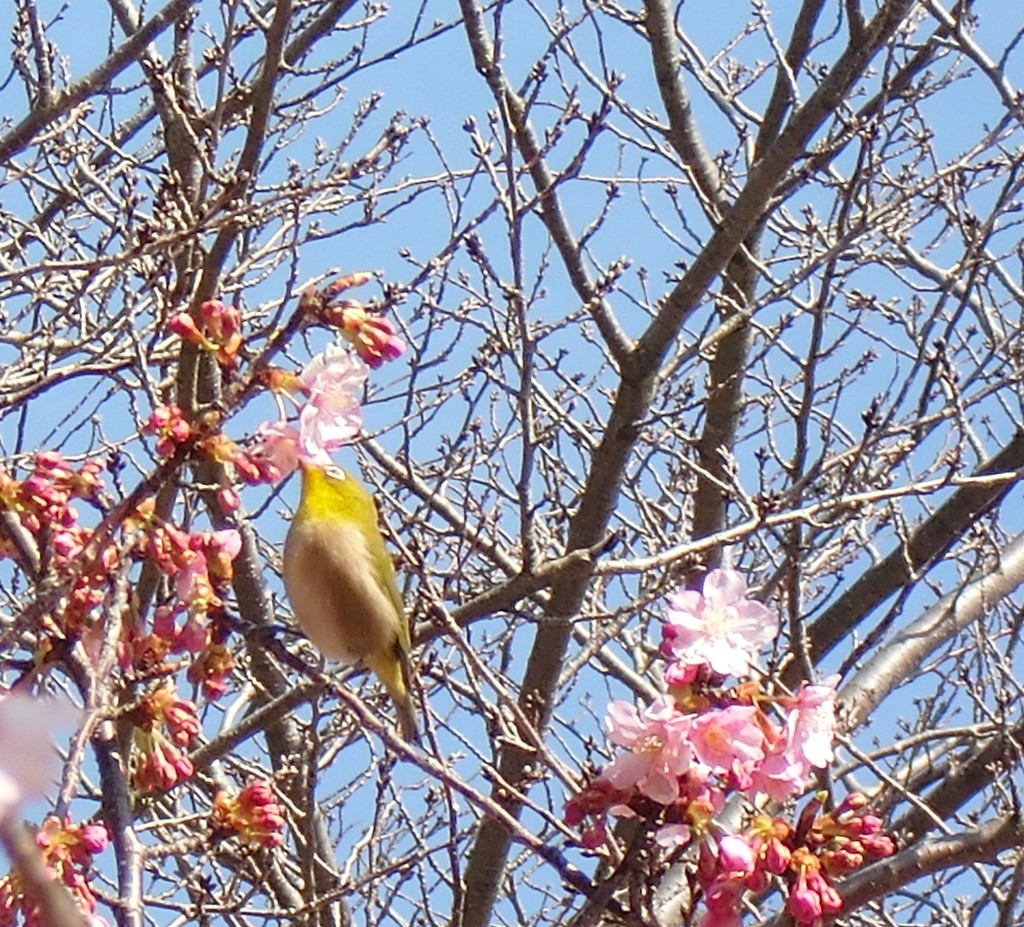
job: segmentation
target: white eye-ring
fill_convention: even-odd
[[[341,467],[334,465],[329,465],[324,468],[325,474],[329,477],[336,480],[343,480],[347,479],[347,474]]]

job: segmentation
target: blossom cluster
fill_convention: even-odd
[[[216,699],[226,691],[227,678],[235,663],[225,645],[227,637],[224,600],[233,578],[233,562],[241,550],[242,538],[236,529],[187,532],[155,516],[153,500],[146,500],[129,522],[137,530],[136,547],[161,573],[172,581],[173,598],[155,609],[151,631],[145,634],[135,626],[126,625],[119,654],[121,667],[149,674],[162,668],[168,672],[174,670],[164,662],[170,654],[188,653],[192,657],[188,672],[189,681],[201,686],[207,698]]]
[[[407,348],[391,322],[355,299],[340,297],[344,291],[368,282],[372,275],[361,272],[345,276],[322,289],[309,288],[299,301],[304,320],[337,331],[345,343],[331,344],[299,373],[271,366],[262,371],[262,382],[277,397],[281,416],[258,425],[254,444],[246,447],[187,421],[181,409],[172,405],[157,407],[149,418],[145,431],[157,437],[157,453],[168,457],[183,443],[194,439],[204,456],[223,464],[232,464],[239,480],[251,485],[276,482],[294,471],[302,461],[320,465],[331,463],[331,454],[357,437],[362,425],[360,398],[369,370],[399,357]],[[172,318],[170,331],[214,354],[224,370],[234,371],[241,342],[241,316],[237,309],[212,300],[200,306],[197,319],[185,313]],[[230,488],[222,488],[219,499],[225,512],[237,508],[238,498]],[[286,414],[282,400],[293,402],[295,413]]]
[[[94,855],[104,850],[108,842],[108,834],[104,825],[92,823],[79,825],[52,816],[47,818],[37,832],[35,842],[39,849],[45,869],[67,888],[81,909],[91,916],[95,912],[96,900],[88,881]],[[17,873],[13,872],[0,880],[0,927],[49,927],[41,912],[38,902],[26,888]]]
[[[173,683],[167,683],[145,695],[129,715],[133,725],[134,752],[132,766],[133,784],[142,794],[169,790],[181,781],[191,777],[194,771],[192,763],[184,752],[198,735],[201,730],[195,703],[178,698]]]
[[[237,796],[231,797],[224,791],[219,791],[215,799],[210,824],[215,835],[221,839],[236,836],[242,844],[272,848],[283,844],[284,817],[271,783],[265,780],[256,780],[247,784]]]
[[[799,826],[793,828],[784,818],[755,813],[746,828],[737,832],[722,825],[717,816],[732,799],[744,799],[749,809],[763,808],[767,801],[781,803],[804,794],[834,756],[836,677],[803,686],[793,695],[766,695],[754,672],[760,648],[777,636],[778,619],[766,606],[748,597],[744,579],[733,570],[714,570],[705,577],[701,590],[680,590],[669,597],[661,651],[669,662],[665,674],[670,691],[640,711],[628,702],[613,702],[608,709],[609,740],[625,750],[587,788],[567,802],[566,819],[572,826],[594,821],[583,831],[582,844],[594,849],[606,840],[605,815],[643,818],[653,826],[655,843],[667,848],[697,846],[697,877],[707,909],[702,927],[733,927],[740,923],[740,904],[745,892],[762,893],[773,883],[786,887],[788,909],[798,924],[812,924],[824,914],[835,913],[843,904],[828,879],[895,852],[892,840],[881,833],[881,820],[867,812],[866,798],[852,794],[836,809],[820,816],[820,797],[806,807]],[[737,685],[725,686],[728,676],[738,677]]]
[[[41,617],[51,629],[65,636],[76,636],[86,624],[92,612],[103,600],[109,576],[117,561],[117,551],[108,546],[99,552],[93,562],[82,562],[82,555],[92,536],[93,530],[81,524],[76,500],[101,507],[103,484],[100,476],[104,468],[98,461],[88,460],[77,468],[53,451],[36,454],[31,471],[23,480],[0,467],[0,508],[12,514],[27,532],[50,570],[56,574],[71,573],[73,578],[61,607]],[[19,553],[13,541],[5,534],[0,539],[0,557],[16,557]]]

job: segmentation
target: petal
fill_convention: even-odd
[[[735,626],[743,629],[744,636],[759,644],[767,643],[777,635],[779,623],[778,618],[773,611],[761,603],[750,599],[735,603],[733,607],[736,618]]]
[[[662,826],[655,834],[655,842],[660,846],[667,848],[671,848],[685,845],[689,843],[691,838],[691,833],[690,828],[686,825],[677,823]]]
[[[606,713],[606,724],[609,730],[609,737],[616,744],[627,747],[632,745],[645,729],[640,720],[637,710],[633,704],[623,701],[614,701],[608,705]]]
[[[713,607],[728,605],[744,599],[746,595],[747,587],[745,580],[737,571],[729,569],[717,569],[708,573],[704,580],[702,588],[703,595]]]
[[[691,626],[696,621],[700,621],[699,617],[705,608],[705,601],[702,593],[689,589],[680,589],[668,595],[667,617],[670,623]]]
[[[604,769],[603,776],[617,788],[623,789],[632,787],[647,774],[650,764],[648,758],[642,754],[628,753],[619,757]]]
[[[679,790],[678,779],[667,775],[659,770],[652,770],[648,775],[644,777],[637,783],[639,790],[653,800],[666,805],[674,803],[679,797]]]

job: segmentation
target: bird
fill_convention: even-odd
[[[407,741],[418,741],[418,728],[411,695],[410,631],[402,600],[396,583],[394,567],[378,525],[377,505],[369,491],[342,467],[301,462],[301,499],[286,536],[283,561],[283,579],[294,617],[307,636],[325,657],[349,663],[362,661],[383,684],[395,704],[401,733]]]

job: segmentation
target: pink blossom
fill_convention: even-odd
[[[809,767],[826,768],[833,760],[833,746],[836,730],[835,704],[838,675],[834,675],[817,685],[804,684],[791,701],[791,709],[787,719],[788,749],[791,755]]]
[[[813,768],[826,768],[833,759],[833,744],[836,728],[835,706],[837,675],[818,685],[804,685],[795,696],[787,700],[788,711],[784,730],[766,750],[767,755],[763,763],[753,771],[751,790],[768,795],[773,800],[782,801],[805,790]]]
[[[24,800],[42,795],[49,786],[55,765],[56,755],[51,736],[54,728],[73,723],[79,713],[68,704],[46,699],[38,699],[20,694],[0,695],[0,817],[5,817],[18,807]]]
[[[759,766],[752,770],[750,783],[747,787],[747,791],[766,795],[774,801],[783,801],[804,791],[807,785],[809,769],[804,763],[796,760],[785,750],[768,754]]]
[[[689,740],[697,759],[714,773],[719,774],[748,772],[764,759],[764,734],[755,721],[757,710],[755,706],[734,705],[720,710],[709,710],[699,715],[690,725]]]
[[[175,588],[176,594],[181,601],[189,603],[198,598],[207,599],[212,593],[209,584],[208,570],[206,558],[201,552],[189,551],[182,558],[183,563],[175,579]]]
[[[259,461],[267,461],[277,472],[274,476],[278,479],[295,471],[299,465],[299,430],[284,420],[262,422],[257,429],[257,444],[250,456]]]
[[[636,787],[645,795],[655,801],[671,805],[680,795],[678,779],[688,768],[692,760],[692,752],[686,740],[690,720],[679,711],[670,697],[662,695],[640,715],[631,703],[619,701],[609,704],[607,721],[612,742],[631,751],[617,759],[605,770],[604,776],[616,788]]]
[[[740,677],[746,675],[761,646],[774,638],[778,630],[778,619],[765,605],[746,597],[746,583],[739,573],[728,569],[712,570],[704,579],[702,591],[678,590],[669,596],[664,648],[672,659],[687,666],[706,664],[716,673]]]
[[[310,396],[300,413],[299,436],[299,455],[303,460],[317,464],[330,463],[330,453],[343,445],[351,442],[359,433],[362,424],[360,401],[361,390],[368,374],[367,365],[356,355],[339,345],[331,345],[307,365],[300,377]]]

